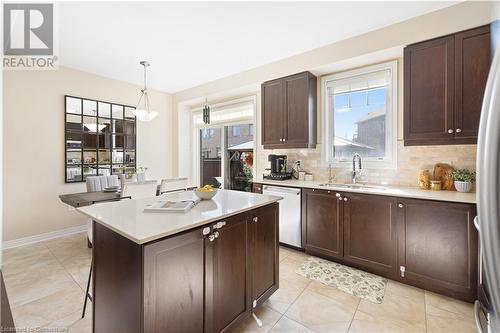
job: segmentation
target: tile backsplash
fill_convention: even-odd
[[[456,168],[466,168],[475,170],[477,145],[453,145],[431,146],[421,146],[405,147],[402,141],[398,141],[397,154],[397,169],[385,169],[363,168],[361,175],[358,181],[367,183],[414,187],[418,186],[418,175],[421,169],[428,169],[432,171],[435,164],[440,162],[449,163]],[[315,149],[301,149],[267,150],[261,149],[257,155],[256,164],[256,174],[257,178],[261,178],[263,173],[267,173],[266,168],[269,168],[268,154],[285,154],[292,163],[297,160],[301,160],[303,170],[313,175],[315,181],[327,181],[329,176],[328,167],[323,165],[321,161],[321,145],[318,144]],[[340,168],[331,168],[336,182],[351,182],[351,176],[352,164],[348,163],[348,166]]]

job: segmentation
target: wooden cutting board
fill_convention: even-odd
[[[451,165],[444,163],[437,163],[434,167],[434,172],[433,179],[436,180],[440,180],[442,185],[442,190],[454,190],[454,182],[451,175],[451,171],[455,169]]]

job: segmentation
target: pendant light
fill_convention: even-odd
[[[150,121],[155,118],[158,114],[158,112],[150,110],[150,102],[148,96],[148,92],[146,82],[146,74],[147,68],[151,64],[147,61],[140,61],[140,65],[144,66],[144,87],[141,91],[141,95],[138,103],[136,109],[131,112],[136,116],[138,120],[146,122]]]

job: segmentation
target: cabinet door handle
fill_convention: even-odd
[[[451,134],[455,133],[454,132],[454,130],[452,129],[448,129],[448,133]]]
[[[253,222],[258,222],[258,217],[256,216],[254,217],[253,218]]]
[[[403,204],[399,203],[398,206],[399,208],[403,208],[405,206]]]
[[[342,201],[343,198],[342,197],[338,197],[338,200],[341,201]]]
[[[210,233],[210,229],[209,227],[205,227],[202,232],[203,235],[205,236],[209,234]]]
[[[216,229],[220,229],[227,224],[226,223],[225,221],[220,221],[216,223],[213,227],[214,231]]]
[[[215,239],[216,238],[214,234],[210,234],[208,237],[208,240],[211,242],[213,242]]]
[[[340,193],[336,193],[336,197],[340,197],[342,195]]]
[[[456,133],[460,133],[463,131],[459,128],[457,128],[456,131]]]
[[[348,201],[348,198],[346,197],[343,198],[344,201]]]

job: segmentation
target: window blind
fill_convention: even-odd
[[[372,72],[367,74],[363,74],[353,77],[349,77],[330,81],[327,83],[328,93],[329,95],[346,93],[364,90],[377,88],[386,86],[390,83],[391,79],[391,71],[389,69]]]

